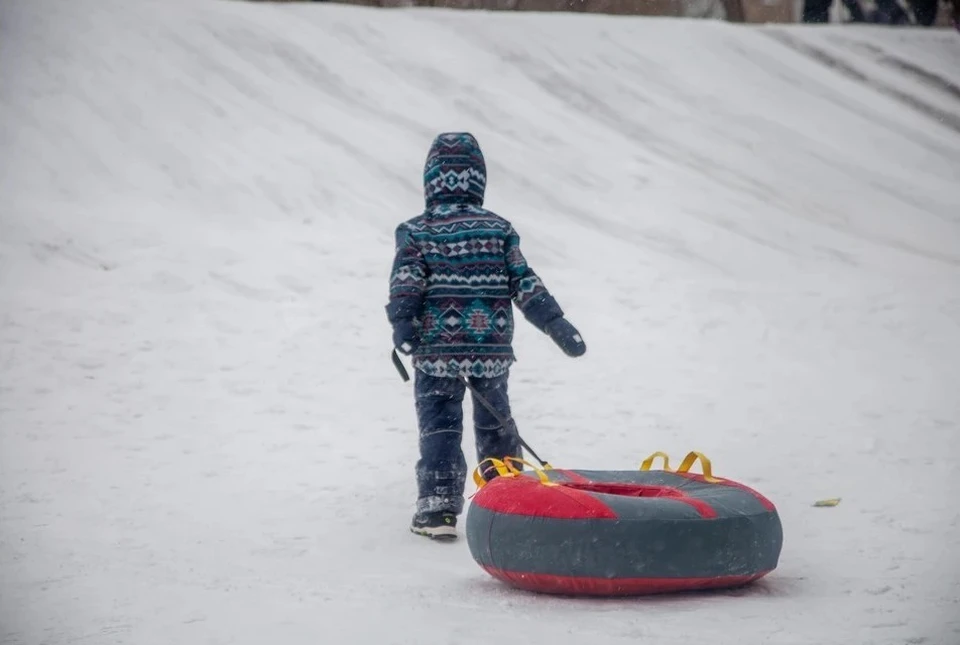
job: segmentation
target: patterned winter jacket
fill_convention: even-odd
[[[387,314],[391,323],[412,319],[420,344],[413,354],[414,367],[430,375],[447,377],[464,376],[493,377],[505,374],[515,359],[512,345],[514,326],[512,304],[516,304],[527,320],[543,332],[546,324],[564,313],[520,252],[520,239],[510,222],[482,207],[486,183],[485,161],[476,139],[470,133],[444,133],[436,137],[428,154],[424,171],[425,212],[397,226],[395,256],[391,273]]]

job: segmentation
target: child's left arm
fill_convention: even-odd
[[[396,348],[406,354],[412,353],[420,343],[415,327],[414,320],[420,313],[426,285],[427,266],[416,243],[405,224],[401,224],[395,231],[396,249],[390,278],[389,301],[386,307],[387,318],[393,327],[393,341]]]

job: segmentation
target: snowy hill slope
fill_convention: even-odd
[[[717,23],[575,15],[528,15],[212,2],[3,0],[0,11],[0,643],[489,643],[491,639],[534,637],[554,643],[669,643],[681,636],[716,643],[903,645],[960,643],[955,456],[960,453],[960,48],[955,33],[858,28],[740,27]],[[383,315],[394,225],[421,208],[420,169],[431,137],[446,128],[472,130],[489,158],[488,206],[515,221],[528,257],[586,337],[589,354],[574,362],[522,322],[511,393],[522,434],[544,456],[564,467],[632,468],[654,450],[707,452],[719,474],[756,486],[780,506],[786,536],[780,568],[759,585],[734,593],[603,602],[545,598],[509,591],[489,579],[471,560],[464,540],[446,548],[409,535],[416,439],[411,393],[388,363],[389,329]],[[834,509],[813,509],[812,500],[842,495]]]

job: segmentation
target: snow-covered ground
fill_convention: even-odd
[[[11,644],[482,644],[500,642],[785,645],[960,644],[960,191],[960,39],[951,31],[736,26],[722,23],[598,16],[362,9],[320,3],[280,5],[226,1],[1,0],[0,25],[0,643]],[[718,474],[756,486],[779,506],[786,534],[780,567],[757,586],[735,592],[608,601],[552,598],[513,591],[492,580],[472,562],[465,540],[442,546],[408,534],[417,444],[411,386],[400,382],[388,359],[390,332],[383,313],[395,225],[421,209],[420,171],[432,135],[450,129],[475,132],[489,159],[488,206],[515,222],[527,255],[587,339],[588,355],[573,361],[521,319],[512,389],[515,414],[526,440],[558,467],[631,469],[654,450],[706,452]],[[813,500],[842,496],[836,508],[812,508]]]

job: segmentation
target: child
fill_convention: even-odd
[[[509,368],[515,359],[511,345],[514,328],[512,304],[516,304],[527,320],[547,334],[570,356],[580,356],[587,350],[582,339],[521,253],[518,236],[509,222],[482,207],[486,182],[485,161],[478,143],[470,133],[443,133],[435,138],[427,156],[424,171],[425,213],[398,225],[387,315],[392,326],[394,346],[403,354],[412,355],[420,456],[415,468],[419,494],[410,531],[433,538],[456,538],[456,519],[463,511],[466,462],[461,448],[465,378],[506,419],[511,418],[507,385]],[[474,399],[474,422],[478,460],[522,455],[517,433],[503,427],[489,411]]]

